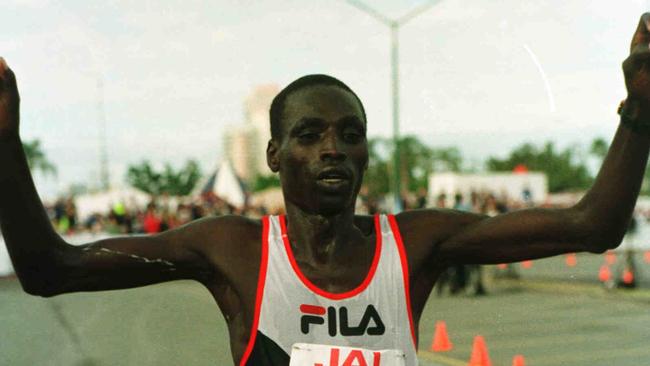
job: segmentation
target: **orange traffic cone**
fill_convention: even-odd
[[[616,255],[614,252],[610,251],[608,251],[605,255],[605,259],[607,263],[607,264],[611,265],[615,263],[616,261]]]
[[[526,260],[522,262],[521,263],[522,268],[526,268],[524,269],[530,268],[532,267],[533,261],[531,260]]]
[[[568,267],[572,267],[576,266],[577,262],[577,258],[575,253],[569,253],[568,255],[567,253],[565,260],[566,264]]]
[[[504,270],[507,269],[507,264],[503,263],[499,264],[497,266],[500,270]]]
[[[430,350],[434,352],[446,352],[452,350],[453,345],[450,341],[447,333],[446,324],[444,321],[437,321],[435,325],[435,331]]]
[[[622,276],[622,282],[627,285],[631,285],[634,281],[634,274],[632,270],[629,267],[624,269]]]
[[[611,272],[608,265],[602,265],[599,271],[599,277],[598,277],[601,282],[606,282],[610,280],[611,276]]]
[[[477,335],[474,339],[473,347],[471,357],[468,366],[492,366],[488,353],[486,345],[483,336]]]
[[[646,263],[650,263],[650,250],[644,253],[644,259]]]
[[[515,355],[513,359],[513,361],[512,366],[525,366],[525,362],[524,357],[523,355]]]

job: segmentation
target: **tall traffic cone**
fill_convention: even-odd
[[[623,272],[622,277],[622,282],[626,285],[632,285],[634,282],[634,274],[632,270],[628,267],[626,267]]]
[[[524,357],[523,355],[516,355],[513,357],[513,361],[512,366],[525,366],[525,362]]]
[[[600,268],[598,277],[601,282],[607,282],[610,280],[611,276],[611,272],[608,265],[602,265]]]
[[[565,261],[567,266],[570,267],[575,267],[577,263],[577,258],[575,253],[570,253],[566,255]]]
[[[521,263],[522,268],[526,268],[524,269],[530,268],[532,267],[533,261],[531,260],[526,260],[522,262]]]
[[[650,263],[650,250],[649,250],[644,253],[644,259],[646,263]]]
[[[615,263],[616,261],[616,254],[613,252],[611,251],[607,251],[605,255],[605,259],[607,263],[607,264],[611,265]]]
[[[453,345],[450,341],[447,333],[446,324],[444,321],[437,321],[435,325],[435,331],[430,350],[434,352],[446,352],[452,350]]]
[[[488,353],[484,338],[478,334],[474,339],[473,347],[471,357],[468,366],[492,366]]]

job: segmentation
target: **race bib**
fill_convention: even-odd
[[[397,350],[368,350],[359,348],[336,346],[319,345],[302,343],[297,343],[292,346],[291,357],[289,366],[405,366],[405,354]]]

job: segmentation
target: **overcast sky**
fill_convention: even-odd
[[[122,183],[127,164],[146,159],[179,164],[189,158],[198,159],[204,169],[211,169],[220,159],[222,130],[243,121],[242,101],[255,85],[266,83],[284,85],[306,73],[327,73],[342,79],[358,93],[367,108],[370,136],[390,136],[391,130],[389,35],[387,28],[342,0],[255,1],[251,0],[179,1],[63,1],[3,0],[0,15],[0,52],[16,73],[22,98],[22,135],[25,140],[38,138],[59,170],[58,179],[37,179],[38,187],[47,197],[75,182],[97,181],[99,156],[98,140],[97,81],[103,79],[112,181]],[[402,28],[400,58],[402,133],[416,134],[437,147],[457,145],[470,160],[479,161],[487,155],[503,154],[522,141],[542,142],[551,139],[562,145],[587,142],[598,135],[610,139],[617,124],[615,110],[625,91],[620,65],[628,52],[630,38],[648,1],[642,0],[613,1],[609,0],[535,1],[507,0],[439,0],[435,6]],[[393,18],[405,13],[423,1],[365,1]]]

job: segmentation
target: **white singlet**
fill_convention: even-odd
[[[344,293],[330,293],[319,288],[307,279],[296,263],[287,234],[285,216],[268,216],[263,218],[262,259],[260,270],[253,327],[247,347],[239,366],[285,366],[289,364],[292,347],[296,343],[359,348],[366,350],[396,350],[404,354],[406,366],[417,366],[415,334],[410,305],[407,259],[395,219],[392,215],[376,215],[374,219],[377,240],[373,262],[365,279],[358,287]],[[328,366],[330,362],[314,363]]]

